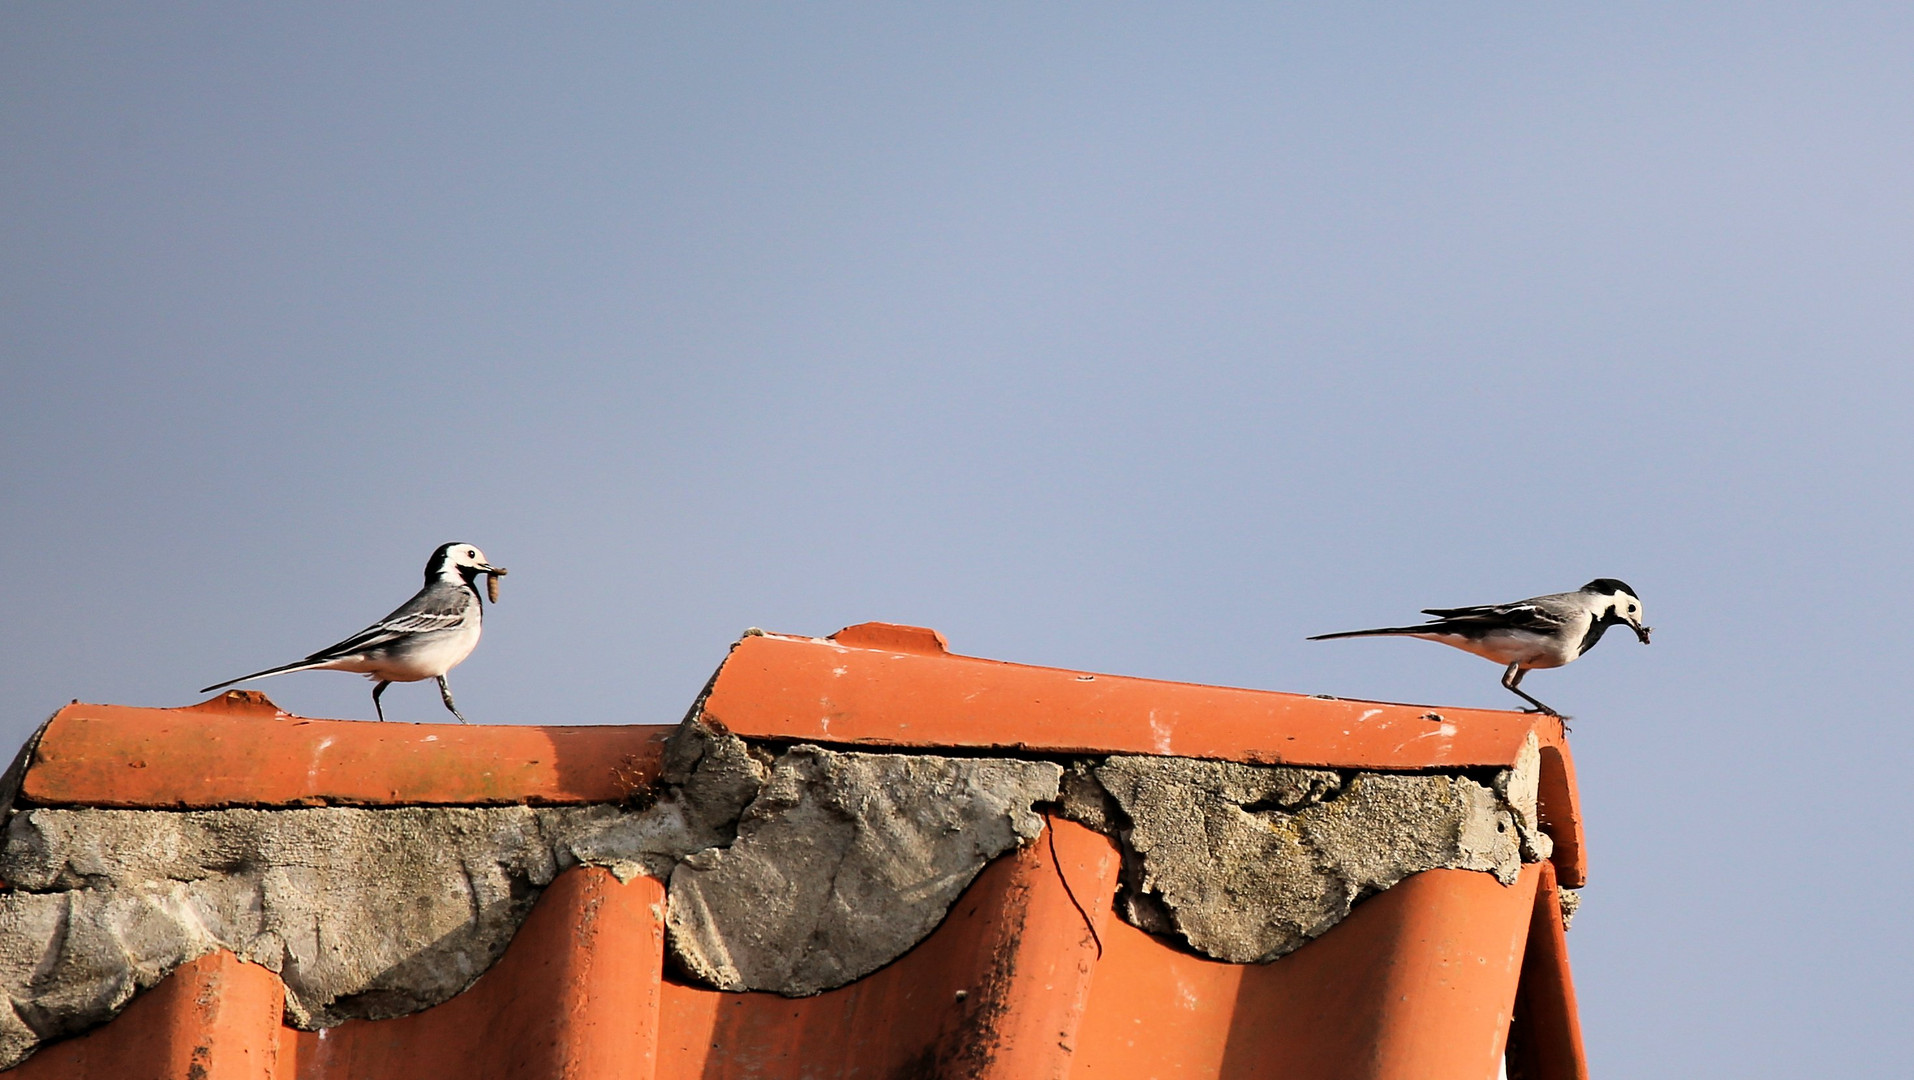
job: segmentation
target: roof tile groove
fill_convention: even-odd
[[[395,1080],[446,1077],[486,1080],[842,1080],[871,1075],[1002,1079],[1182,1076],[1242,1080],[1273,1075],[1382,1080],[1493,1075],[1518,1000],[1552,1002],[1514,1019],[1538,1080],[1583,1080],[1571,999],[1545,981],[1562,955],[1535,949],[1560,923],[1531,927],[1553,901],[1545,865],[1531,865],[1514,888],[1469,871],[1429,870],[1368,901],[1335,929],[1275,964],[1235,965],[1193,957],[1109,916],[1101,897],[1114,885],[1116,856],[1103,836],[1064,822],[1051,845],[1039,843],[990,866],[931,937],[894,964],[849,986],[805,999],[712,991],[661,977],[660,883],[647,877],[622,885],[602,869],[575,869],[554,882],[502,959],[459,998],[412,1016],[303,1033],[277,1023],[279,988],[272,974],[221,952],[184,966],[101,1030],[44,1049],[11,1074],[25,1080],[202,1076],[210,1080]]]

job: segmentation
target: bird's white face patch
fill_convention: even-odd
[[[1617,612],[1625,618],[1637,624],[1646,623],[1645,613],[1639,599],[1627,593],[1617,593],[1615,597]]]
[[[1618,619],[1637,629],[1644,627],[1646,620],[1644,608],[1639,598],[1624,590],[1616,590],[1609,593],[1599,594],[1594,617],[1598,619],[1605,618],[1612,608],[1614,618]]]
[[[437,576],[446,581],[462,581],[466,570],[488,567],[489,563],[482,552],[473,545],[460,543],[449,545],[445,551],[443,561],[438,563]]]

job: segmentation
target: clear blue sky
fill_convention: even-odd
[[[1914,9],[1904,5],[1264,5],[107,5],[9,3],[0,11],[0,733],[10,746],[66,699],[175,706],[204,684],[298,656],[356,629],[408,596],[433,545],[467,539],[513,570],[478,653],[452,676],[465,713],[481,723],[673,722],[743,627],[818,634],[872,618],[936,626],[968,654],[1167,678],[1431,703],[1515,705],[1486,662],[1411,640],[1304,643],[1304,635],[1413,618],[1418,608],[1510,599],[1613,575],[1636,585],[1659,632],[1650,649],[1613,634],[1583,662],[1525,685],[1572,714],[1593,871],[1572,943],[1592,1064],[1615,1077],[1897,1075],[1914,1056],[1909,981],[1909,363],[1914,307]],[[366,684],[322,672],[258,685],[305,715],[370,716]],[[444,720],[428,683],[385,695],[394,719]]]

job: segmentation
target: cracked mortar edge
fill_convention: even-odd
[[[1125,858],[1118,910],[1142,930],[1175,936],[1218,960],[1270,960],[1329,929],[1362,897],[1433,865],[1486,870],[1508,882],[1522,863],[1548,857],[1548,839],[1535,824],[1536,746],[1487,785],[1461,776],[1352,773],[1172,758],[1118,757],[1070,762],[830,750],[805,743],[772,754],[699,719],[696,709],[669,741],[655,796],[639,807],[448,807],[161,810],[21,809],[10,817],[0,864],[0,984],[11,1007],[0,1010],[0,1069],[21,1062],[42,1042],[98,1026],[181,964],[222,948],[277,972],[287,986],[285,1021],[306,1030],[418,1012],[462,992],[499,958],[545,885],[570,865],[603,866],[624,881],[643,873],[667,882],[666,939],[671,959],[690,977],[723,990],[766,990],[799,997],[844,985],[893,961],[929,934],[988,861],[1041,835],[1037,804],[1059,802],[1066,815],[1114,838]]]
[[[1204,956],[1237,963],[1269,962],[1295,950],[1339,923],[1359,901],[1425,869],[1450,868],[1488,872],[1510,885],[1524,863],[1548,859],[1554,847],[1537,817],[1540,747],[1531,734],[1512,768],[1498,770],[1484,782],[1456,773],[1387,773],[1241,764],[1190,758],[1123,756],[1073,763],[1064,781],[1063,814],[1116,840],[1124,858],[1116,909],[1130,924],[1151,933],[1176,937]]]

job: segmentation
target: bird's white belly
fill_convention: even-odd
[[[1503,665],[1518,663],[1525,669],[1550,668],[1562,666],[1575,658],[1565,652],[1560,639],[1522,631],[1491,631],[1479,638],[1469,638],[1459,635],[1429,635],[1437,640]]]
[[[418,681],[443,675],[470,655],[480,639],[480,627],[474,625],[463,629],[419,635],[406,640],[396,648],[380,651],[339,664],[338,669],[363,673],[369,677],[392,682]]]

